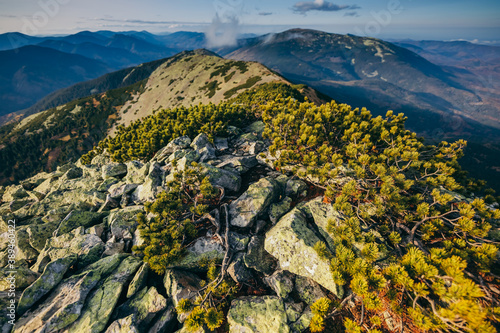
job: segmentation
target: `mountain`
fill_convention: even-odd
[[[57,90],[77,83],[95,78],[109,72],[109,68],[104,63],[75,54],[69,54],[52,49],[38,46],[24,46],[18,49],[5,51],[0,51],[0,61],[2,65],[0,69],[0,116],[11,112],[31,106],[41,98]]]
[[[287,80],[257,63],[249,63],[224,59],[206,50],[197,50],[178,54],[172,57],[107,74],[97,79],[58,91],[40,103],[38,107],[51,106],[44,111],[33,114],[17,114],[10,118],[10,123],[0,128],[0,183],[8,183],[43,170],[51,171],[56,164],[66,160],[75,160],[88,151],[99,141],[114,133],[118,125],[127,125],[162,109],[212,103],[218,104],[222,101],[228,100],[253,87],[273,82],[278,82],[289,85]],[[313,102],[322,100],[310,88],[300,88]]]
[[[442,120],[456,115],[468,123],[468,118],[486,125],[500,128],[500,117],[491,120],[490,115],[499,112],[495,105],[481,105],[483,112],[477,113],[478,107],[483,101],[452,72],[432,63],[411,51],[388,42],[372,38],[333,34],[313,30],[293,29],[282,33],[267,35],[241,41],[238,46],[216,50],[222,55],[231,59],[261,62],[294,82],[307,84],[337,100],[356,106],[367,106],[375,112],[384,112],[388,109],[405,112],[410,118],[408,126],[420,133],[430,136],[434,130],[440,129],[446,133],[453,133],[459,135],[481,135],[482,131],[476,131],[466,126],[458,131]],[[429,123],[437,125],[429,127]]]
[[[22,46],[33,45],[37,44],[45,40],[45,38],[26,35],[21,33],[15,32],[11,32],[13,33],[8,33],[0,34],[0,51],[15,49],[22,47]]]

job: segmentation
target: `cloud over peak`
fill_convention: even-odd
[[[312,1],[304,1],[298,2],[291,8],[295,13],[304,14],[310,11],[325,11],[329,12],[345,10],[353,10],[360,9],[360,7],[356,5],[339,5],[323,0],[316,0]]]

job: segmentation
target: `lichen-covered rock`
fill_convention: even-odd
[[[240,176],[226,170],[220,169],[205,163],[199,163],[202,168],[202,174],[208,177],[212,185],[220,186],[224,188],[229,191],[238,192],[241,186],[241,178]]]
[[[147,333],[168,333],[173,332],[178,323],[176,317],[176,311],[172,304],[169,304],[167,307],[156,321],[151,327]]]
[[[287,181],[285,191],[285,195],[294,197],[305,196],[307,193],[308,186],[305,182],[299,179],[291,179]]]
[[[305,331],[309,326],[311,322],[313,315],[310,309],[311,308],[307,308],[303,313],[298,320],[290,325],[290,329],[292,333],[300,333]]]
[[[208,136],[204,133],[200,133],[193,141],[190,146],[200,155],[200,162],[203,162],[216,158],[215,148],[209,140]]]
[[[342,216],[333,208],[332,204],[323,202],[321,196],[304,204],[301,208],[308,216],[308,217],[313,219],[315,224],[318,226],[318,230],[321,234],[321,235],[327,242],[330,247],[334,248],[334,244],[332,239],[327,231],[328,227],[328,221],[331,220],[335,225],[339,225],[343,220]]]
[[[23,292],[19,301],[17,311],[19,315],[24,314],[34,304],[53,289],[62,279],[67,270],[77,261],[77,255],[73,254],[63,258],[61,258],[49,263],[45,268],[41,276]]]
[[[153,161],[162,162],[167,158],[173,153],[179,150],[184,149],[189,147],[191,143],[191,139],[187,136],[183,136],[174,139],[167,144],[168,145],[164,147],[157,152],[153,159]]]
[[[116,237],[116,240],[127,239],[131,239],[136,229],[138,224],[137,219],[137,214],[144,211],[144,206],[139,205],[137,206],[131,206],[115,211],[111,212],[109,216],[108,221],[110,228],[111,235]]]
[[[45,246],[47,239],[53,236],[53,232],[58,228],[59,222],[51,222],[39,224],[29,225],[26,230],[29,236],[29,244],[35,249],[40,252],[42,251]]]
[[[289,323],[293,323],[297,321],[300,317],[302,315],[304,308],[304,304],[302,303],[298,303],[289,302],[285,303],[285,308],[287,315],[287,319]]]
[[[65,180],[69,180],[79,178],[83,176],[83,170],[80,168],[75,166],[73,167],[72,167],[61,177]]]
[[[117,320],[113,321],[108,328],[105,333],[140,333],[139,329],[135,326],[134,321],[134,315],[132,314],[128,316]]]
[[[81,332],[98,333],[103,331],[116,305],[126,283],[136,271],[141,264],[140,260],[132,256],[128,256],[121,262],[116,270],[99,286],[89,295],[86,301],[81,315],[67,330],[68,333],[77,333]]]
[[[16,333],[49,332],[54,332],[65,329],[78,319],[81,313],[86,299],[93,288],[104,278],[115,269],[124,258],[123,256],[115,256],[102,259],[90,266],[80,274],[72,276],[70,278],[63,280],[37,308],[27,312],[17,321],[14,331]]]
[[[272,204],[271,205],[269,211],[269,217],[272,223],[276,224],[278,220],[290,210],[292,202],[292,199],[289,197],[285,197],[283,200],[278,203]]]
[[[296,208],[280,219],[276,225],[267,232],[265,242],[265,249],[278,260],[281,268],[289,271],[297,275],[308,277],[312,279],[333,293],[338,297],[342,296],[342,287],[335,284],[332,277],[328,260],[320,258],[314,249],[314,246],[320,239],[312,230],[307,227],[306,215],[300,210]]]
[[[116,199],[120,198],[124,195],[128,194],[134,191],[138,186],[138,184],[132,184],[118,183],[111,186],[108,191],[111,198]]]
[[[129,286],[127,292],[127,298],[129,298],[133,296],[133,295],[144,287],[148,278],[150,268],[149,267],[148,263],[144,263],[139,269],[136,273]]]
[[[15,258],[17,261],[22,260],[35,260],[38,256],[39,252],[30,245],[29,240],[29,234],[27,231],[28,226],[21,226],[17,227],[15,232],[16,234],[14,252],[15,250]]]
[[[238,298],[232,301],[230,309],[228,313],[228,321],[230,328],[230,332],[246,332],[275,333],[288,333],[289,329],[287,322],[287,317],[283,301],[279,297],[273,296],[249,296]]]
[[[182,258],[171,265],[170,267],[181,268],[185,269],[196,270],[200,268],[198,263],[201,258],[205,258],[211,260],[222,261],[224,257],[225,252],[222,246],[214,239],[210,237],[201,237],[196,239],[193,243],[186,248],[186,254]]]
[[[72,211],[67,215],[58,227],[56,236],[59,235],[65,234],[79,227],[89,228],[97,224],[101,223],[103,218],[109,214],[105,213],[102,213],[87,211]]]
[[[83,267],[98,260],[104,250],[105,246],[102,240],[94,234],[85,234],[82,226],[69,233],[59,236],[50,238],[47,242],[43,250],[38,257],[37,260],[32,269],[41,273],[48,263],[55,260],[66,257],[72,254],[77,254],[79,258],[78,261],[78,266]]]
[[[244,235],[234,232],[230,231],[229,234],[228,241],[230,246],[233,251],[245,251],[249,242],[251,237],[248,235]]]
[[[22,290],[30,285],[38,278],[39,274],[29,269],[28,267],[20,266],[13,269],[9,267],[4,268],[0,269],[0,291],[6,291],[12,289]]]
[[[122,318],[133,314],[133,325],[138,328],[141,332],[145,330],[157,314],[161,313],[167,306],[167,299],[158,293],[155,287],[149,288],[145,287],[122,305],[117,308],[115,316],[117,318]]]
[[[163,171],[159,163],[151,163],[149,171],[144,183],[138,186],[135,190],[132,195],[132,199],[137,202],[141,202],[150,201],[154,200],[157,194],[163,190],[161,187],[162,183]]]
[[[149,163],[143,164],[142,162],[134,160],[135,161],[130,161],[126,162],[127,170],[127,174],[125,178],[124,179],[126,183],[133,184],[140,184],[144,182],[146,177],[148,173],[150,164]]]
[[[116,178],[112,177],[104,180],[103,180],[97,188],[97,191],[102,192],[108,192],[111,187],[116,184],[120,183],[120,180]]]
[[[167,269],[164,279],[164,285],[168,296],[171,297],[175,307],[181,299],[192,299],[198,296],[198,291],[201,287],[201,279],[197,276],[193,274],[186,271],[179,270],[173,269]]]
[[[242,157],[235,156],[231,156],[231,158],[225,160],[221,163],[220,163],[215,167],[226,169],[230,170],[228,171],[236,170],[237,172],[242,174],[245,173],[258,164],[257,159],[253,156],[240,156]]]
[[[233,258],[227,269],[227,272],[236,283],[248,283],[253,277],[251,272],[246,266],[243,259],[244,253],[237,253]]]
[[[264,277],[264,281],[280,298],[285,298],[293,291],[294,285],[294,275],[287,271],[278,270],[268,277]]]
[[[276,261],[264,248],[265,237],[263,236],[257,235],[253,236],[249,243],[247,252],[244,256],[244,261],[246,266],[267,275],[272,273],[276,267]]]
[[[231,203],[229,207],[230,222],[232,226],[243,227],[251,227],[257,218],[264,213],[269,206],[276,198],[279,193],[279,185],[275,180],[268,178],[264,178],[251,185],[246,192],[242,194],[239,198]]]
[[[295,281],[295,289],[300,299],[306,303],[306,304],[311,305],[318,299],[328,295],[321,289],[320,285],[311,279],[306,277],[300,276],[296,276]]]
[[[111,164],[107,164],[102,167],[102,178],[105,179],[112,178],[110,177],[120,178],[124,177],[127,173],[127,167],[125,164],[121,163],[109,163]]]
[[[28,195],[26,191],[23,187],[22,185],[12,185],[6,187],[4,193],[2,197],[2,201],[5,202],[10,202],[14,200],[22,199],[28,197]]]

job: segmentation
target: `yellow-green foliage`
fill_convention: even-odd
[[[182,172],[174,173],[174,180],[167,184],[169,190],[159,194],[155,202],[146,202],[145,207],[146,213],[152,213],[156,216],[149,221],[144,214],[138,214],[138,229],[144,241],[143,245],[134,247],[134,251],[144,255],[144,259],[149,263],[151,268],[161,275],[169,264],[182,257],[186,239],[196,236],[196,230],[193,222],[199,217],[206,213],[209,207],[208,202],[217,195],[217,190],[201,175],[201,171],[197,164],[193,162],[193,165]]]
[[[374,117],[365,109],[353,109],[348,105],[332,102],[318,107],[311,103],[302,103],[288,99],[279,99],[263,107],[262,117],[266,125],[265,135],[273,141],[269,151],[278,158],[274,165],[279,169],[290,170],[326,189],[326,197],[344,217],[344,224],[328,224],[328,231],[335,244],[335,253],[329,253],[324,243],[316,244],[315,249],[322,258],[331,258],[331,272],[336,283],[348,286],[363,302],[364,308],[372,314],[382,308],[382,294],[387,293],[396,311],[401,308],[423,329],[480,332],[495,332],[491,322],[498,320],[489,301],[479,273],[488,275],[496,259],[497,247],[486,239],[492,223],[500,217],[500,211],[488,208],[482,199],[466,202],[455,198],[452,191],[460,190],[463,179],[457,162],[466,143],[462,141],[451,143],[443,142],[436,146],[426,144],[413,133],[404,128],[406,117],[388,112],[386,117]],[[347,318],[345,324],[347,332],[359,332],[363,328]],[[318,313],[311,325],[311,330],[318,330],[323,324]],[[383,265],[374,264],[384,258]]]
[[[131,160],[147,160],[153,157],[158,150],[167,145],[169,141],[177,137],[187,135],[193,138],[201,132],[205,133],[211,138],[220,135],[224,135],[228,125],[240,126],[251,117],[244,107],[222,103],[217,106],[213,104],[192,106],[188,108],[182,107],[174,109],[163,110],[153,115],[137,121],[126,127],[120,125],[116,134],[113,138],[108,138],[102,141],[91,151],[82,157],[82,163],[89,164],[92,158],[106,149],[114,161],[121,162]]]

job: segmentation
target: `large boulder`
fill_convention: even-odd
[[[132,321],[133,325],[139,329],[142,333],[146,329],[155,317],[157,315],[167,308],[167,299],[158,293],[155,287],[150,287],[149,289],[145,287],[122,305],[117,308],[115,318],[122,318],[133,315]]]
[[[184,149],[189,147],[191,143],[191,139],[187,136],[183,136],[174,139],[167,144],[168,145],[164,147],[157,152],[153,159],[153,161],[160,162],[160,163],[167,159],[170,155],[179,150]]]
[[[66,216],[59,226],[57,230],[56,236],[59,235],[65,234],[79,227],[89,228],[102,222],[103,218],[109,214],[105,213],[102,213],[87,211],[72,211]]]
[[[78,266],[83,267],[98,260],[104,250],[105,246],[101,238],[94,234],[85,234],[84,228],[80,227],[69,233],[59,236],[50,238],[47,242],[43,250],[38,257],[37,260],[32,269],[41,273],[47,264],[52,261],[74,254],[78,254]]]
[[[145,182],[137,187],[133,193],[132,196],[133,201],[138,202],[152,201],[156,198],[157,194],[164,190],[161,186],[163,181],[163,171],[159,163],[154,162],[150,166],[149,172],[145,179]]]
[[[173,269],[167,269],[164,279],[164,285],[168,296],[171,297],[175,307],[181,299],[193,299],[198,296],[198,292],[201,288],[201,279],[197,276],[193,274],[186,271],[179,270]]]
[[[192,141],[191,146],[200,156],[200,162],[204,162],[216,158],[216,153],[215,149],[213,145],[210,141],[208,137],[205,133],[201,133]]]
[[[111,163],[102,166],[102,177],[103,179],[107,179],[112,177],[121,178],[127,174],[127,167],[125,164],[121,163]]]
[[[144,211],[144,206],[139,205],[137,206],[130,206],[123,209],[118,210],[111,212],[108,219],[111,235],[115,236],[116,240],[131,240],[136,229],[138,224],[137,219],[137,214]]]
[[[130,161],[126,162],[127,170],[127,174],[125,178],[124,177],[125,182],[132,184],[140,184],[144,182],[146,177],[148,173],[150,164],[149,163],[143,164],[142,162],[134,160],[135,161]]]
[[[241,177],[238,175],[229,171],[215,167],[211,165],[204,163],[199,163],[202,168],[202,174],[208,177],[212,185],[216,186],[220,186],[224,188],[229,191],[238,192],[241,186]]]
[[[23,314],[44,296],[48,293],[60,282],[67,271],[77,260],[77,256],[73,254],[63,258],[57,259],[46,266],[41,276],[23,292],[19,301],[17,311],[19,315]]]
[[[23,266],[18,267],[14,267],[14,269],[10,269],[13,267],[8,267],[0,269],[0,292],[7,291],[13,289],[22,290],[30,285],[39,277],[38,273],[34,272],[27,267]]]
[[[68,333],[77,333],[81,332],[98,333],[103,331],[110,318],[125,285],[141,264],[140,260],[132,256],[129,256],[123,260],[115,271],[99,286],[90,294],[86,302],[81,315],[67,330]]]
[[[264,282],[280,297],[285,298],[293,291],[294,285],[294,275],[287,271],[277,270],[279,271],[274,272],[271,276],[264,278]]]
[[[280,219],[276,225],[267,232],[265,242],[265,249],[278,260],[281,269],[285,269],[295,274],[310,278],[318,283],[333,293],[340,298],[343,292],[342,287],[337,285],[333,280],[330,270],[330,266],[329,261],[320,257],[314,249],[314,245],[321,240],[307,225],[307,221],[305,213],[296,208]]]
[[[229,332],[249,332],[272,333],[289,333],[289,327],[287,324],[287,316],[283,302],[279,297],[273,296],[248,296],[238,298],[232,301],[228,314],[228,321],[230,328]]]
[[[230,221],[231,225],[239,227],[251,227],[257,218],[261,215],[265,213],[267,209],[279,195],[279,185],[275,180],[268,178],[264,178],[249,186],[247,191],[236,200],[231,203],[229,209]]]
[[[244,256],[244,262],[246,266],[264,274],[268,275],[272,273],[276,267],[276,261],[264,248],[265,237],[257,235],[253,236],[248,245],[247,253]]]
[[[186,248],[186,254],[179,260],[171,265],[171,267],[186,269],[191,270],[197,270],[199,267],[199,259],[204,258],[210,260],[222,261],[224,257],[225,253],[224,249],[221,245],[216,239],[209,237],[200,237],[191,244]]]
[[[62,330],[68,327],[80,317],[86,299],[93,288],[103,279],[116,269],[125,256],[115,256],[105,258],[91,265],[81,273],[70,277],[62,281],[50,294],[45,300],[34,309],[25,313],[17,322],[14,331],[16,333],[49,332],[54,332]]]
[[[148,263],[144,263],[139,269],[136,273],[129,286],[127,292],[127,298],[131,297],[137,292],[147,285],[146,284],[148,277],[150,268]]]

